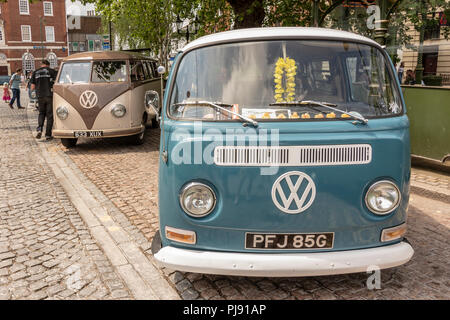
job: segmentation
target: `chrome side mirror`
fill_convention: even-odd
[[[159,111],[159,106],[160,102],[159,95],[156,91],[152,90],[148,90],[150,91],[146,91],[145,96],[145,106],[147,109],[151,109],[156,114],[156,118],[158,121],[158,123],[160,118]]]

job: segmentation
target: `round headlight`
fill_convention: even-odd
[[[126,107],[120,104],[116,104],[111,110],[111,112],[115,117],[119,118],[123,117],[126,113]]]
[[[390,181],[384,180],[375,183],[370,187],[366,194],[365,201],[367,206],[369,210],[378,215],[386,215],[392,212],[399,206],[401,197],[400,191],[396,185]]]
[[[63,120],[67,119],[68,115],[68,113],[69,113],[67,108],[63,106],[61,106],[57,108],[56,113],[59,119]]]
[[[186,213],[191,216],[196,218],[205,216],[212,212],[215,206],[216,202],[216,198],[213,190],[208,186],[204,184],[196,182],[192,182],[183,187],[180,194],[180,202],[181,206]]]

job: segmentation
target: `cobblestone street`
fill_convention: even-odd
[[[0,104],[0,155],[0,299],[135,299],[133,292],[141,293],[137,298],[161,296],[172,299],[171,287],[175,289],[182,299],[450,299],[450,277],[448,272],[450,228],[450,211],[448,203],[430,199],[416,193],[411,194],[407,237],[416,252],[410,262],[400,267],[381,271],[381,290],[367,290],[367,273],[320,277],[296,278],[266,278],[218,276],[178,272],[167,269],[156,271],[166,282],[159,279],[151,273],[150,241],[158,228],[158,200],[157,195],[159,129],[147,129],[144,146],[131,146],[126,139],[80,140],[76,148],[70,150],[63,147],[58,140],[48,142],[34,138],[29,126],[34,128],[37,116],[34,110],[11,110],[4,104]],[[49,166],[42,152],[64,159],[65,165],[77,174],[78,183],[85,187],[83,198],[114,240],[110,243],[102,241],[109,234],[93,232],[101,227],[81,210],[82,206],[60,181]],[[448,191],[450,177],[443,174],[429,174],[424,170],[413,169],[413,186],[434,188],[444,197]],[[136,278],[128,276],[139,272],[155,292],[149,294]],[[120,249],[118,254],[110,246],[115,241]],[[102,205],[96,210],[95,200]],[[104,207],[108,215],[99,213]]]
[[[43,141],[36,142],[29,129],[25,110],[11,109],[3,102],[0,106],[0,193],[0,299],[128,299],[132,297],[123,282],[88,231],[85,224],[41,156],[37,143],[47,143]],[[36,118],[38,112],[32,111]]]

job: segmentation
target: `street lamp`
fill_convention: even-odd
[[[182,36],[184,33],[188,44],[190,35],[196,35],[199,29],[199,23],[197,17],[195,17],[193,22],[191,23],[189,22],[185,27],[184,25],[184,21],[179,18],[181,17],[177,16],[176,26],[177,28],[177,33]],[[186,29],[185,31],[182,29]]]

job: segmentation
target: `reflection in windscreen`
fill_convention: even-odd
[[[227,44],[201,48],[187,53],[180,63],[171,97],[170,114],[175,117],[203,119],[226,120],[232,117],[206,106],[182,105],[183,102],[201,101],[220,102],[227,105],[234,111],[255,119],[314,118],[331,118],[342,116],[319,107],[281,105],[297,101],[312,100],[336,104],[339,109],[350,112],[355,111],[365,116],[380,116],[401,113],[399,97],[397,90],[393,83],[388,65],[382,53],[374,47],[361,44],[336,41],[316,41],[288,40],[286,41],[268,41]]]
[[[97,61],[93,63],[92,82],[123,82],[127,80],[126,63],[125,61]]]
[[[91,62],[70,62],[68,63],[64,63],[61,72],[59,79],[59,83],[64,84],[70,83],[73,84],[89,83],[90,72],[91,68]]]

